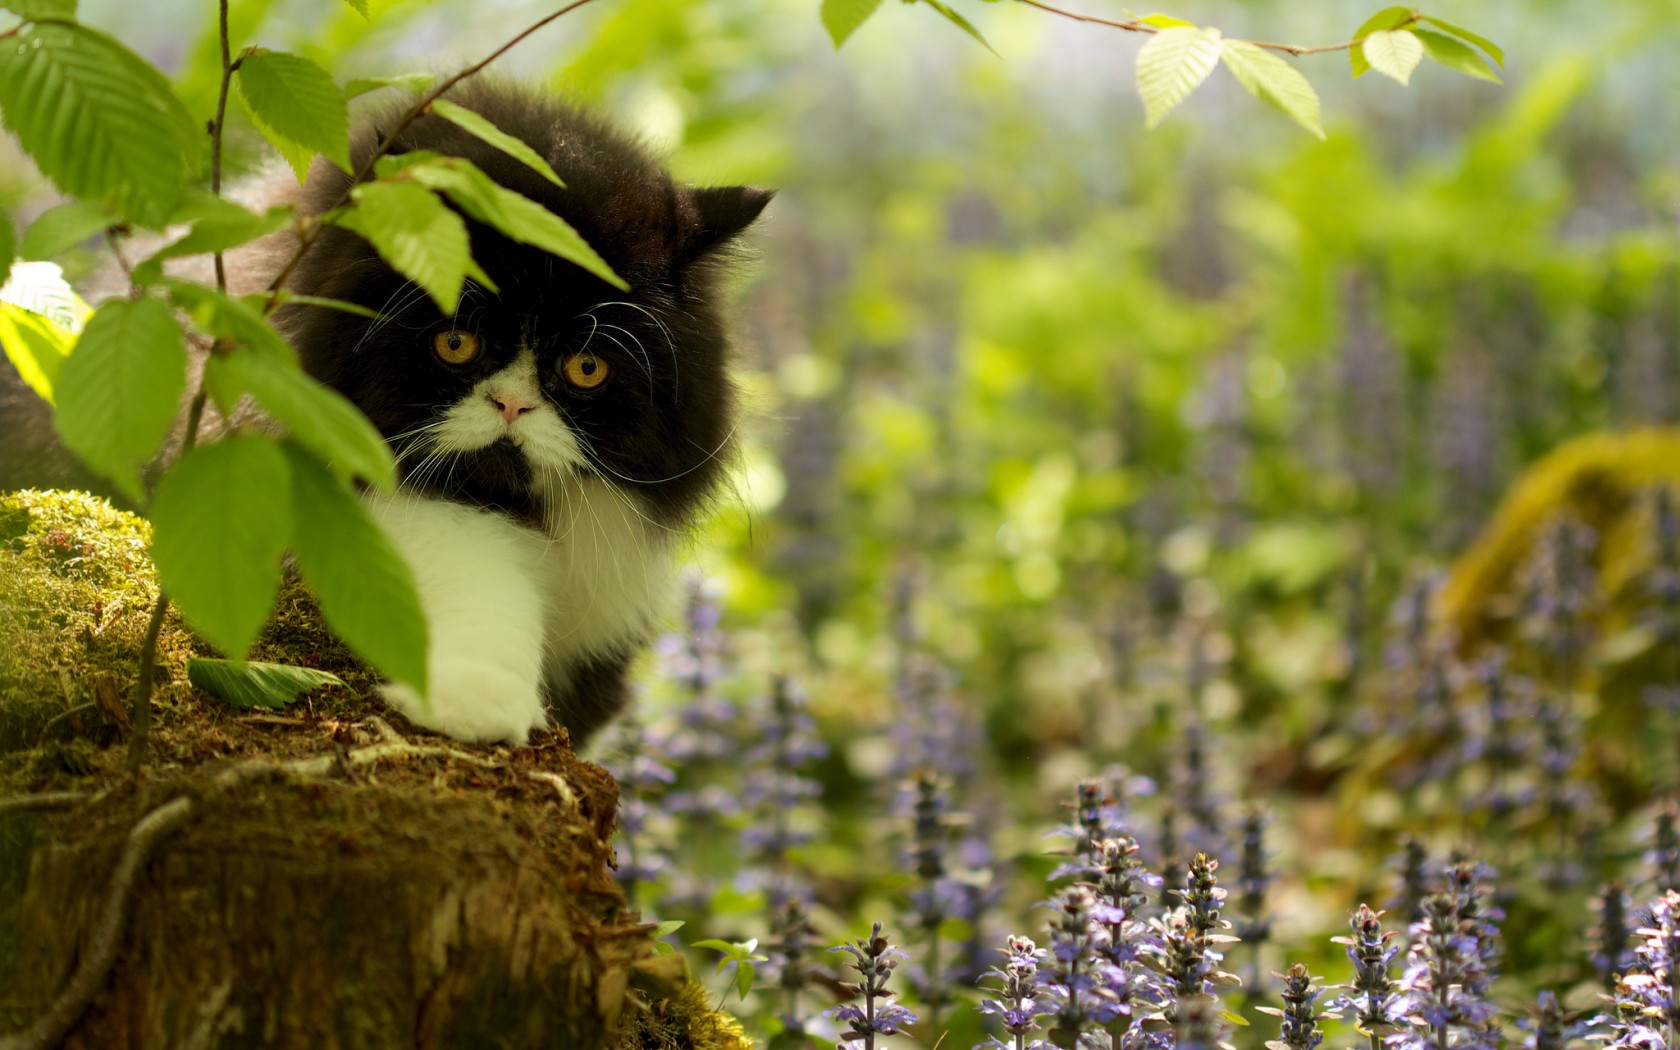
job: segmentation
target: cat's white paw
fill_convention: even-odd
[[[412,722],[467,742],[526,744],[531,731],[547,728],[547,718],[537,686],[498,666],[482,663],[453,662],[432,668],[429,699],[423,700],[417,691],[406,685],[391,682],[379,688],[383,698]]]

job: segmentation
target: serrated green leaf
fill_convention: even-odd
[[[294,440],[329,465],[341,479],[362,478],[380,490],[389,491],[395,486],[395,469],[388,445],[362,412],[341,395],[307,376],[293,360],[270,355],[238,351],[212,356],[206,365],[206,382],[213,384],[218,405],[236,404],[239,394],[250,393],[263,409],[285,426]]]
[[[1462,27],[1431,16],[1423,16],[1422,20],[1447,33],[1479,48],[1488,54],[1500,68],[1504,69],[1504,58],[1502,49],[1490,40]]]
[[[370,19],[370,14],[368,0],[345,0],[352,8],[365,19]]]
[[[69,195],[117,204],[120,214],[148,227],[160,224],[185,185],[189,159],[197,155],[201,130],[158,71],[115,40],[89,28],[69,22],[39,22],[26,27],[0,47],[0,107],[8,125],[45,175]]]
[[[932,8],[948,21],[963,31],[993,54],[998,54],[979,30],[965,17],[940,0],[919,0],[923,3]]]
[[[197,327],[215,337],[268,356],[295,362],[295,355],[291,348],[250,300],[261,301],[264,297],[259,294],[244,298],[236,298],[206,286],[187,281],[165,277],[157,282],[166,289],[172,301],[191,318]]]
[[[55,427],[65,446],[136,502],[143,500],[138,468],[152,458],[177,416],[185,386],[187,358],[182,331],[171,309],[159,299],[109,300],[90,318],[73,352],[63,364],[55,389]]]
[[[1320,139],[1325,137],[1321,122],[1319,97],[1305,77],[1287,61],[1248,42],[1227,40],[1222,56],[1225,66],[1246,90],[1279,110]]]
[[[820,12],[822,21],[837,49],[881,7],[883,0],[823,0]]]
[[[468,233],[461,217],[449,209],[431,192],[415,182],[376,182],[359,185],[351,193],[355,206],[338,217],[337,224],[364,237],[392,267],[424,288],[446,315],[454,313],[465,277],[471,274],[493,287],[471,261]]]
[[[577,265],[624,291],[629,287],[569,223],[536,202],[500,185],[466,159],[417,152],[380,160],[377,170],[383,175],[411,181],[445,194],[471,217],[494,227],[515,241],[539,248]]]
[[[0,10],[7,10],[27,20],[54,19],[72,20],[76,17],[77,0],[0,0]]]
[[[75,336],[54,326],[49,319],[6,302],[0,302],[0,347],[26,384],[50,404],[54,401],[54,388],[63,365],[75,342]]]
[[[101,233],[118,220],[107,208],[92,202],[72,199],[54,207],[38,216],[25,233],[19,253],[26,259],[49,260]]]
[[[188,679],[194,687],[241,710],[282,708],[294,702],[307,692],[329,685],[344,685],[343,680],[329,672],[296,666],[254,661],[238,662],[218,659],[192,658],[187,663]]]
[[[275,206],[260,215],[227,200],[205,194],[172,215],[173,222],[189,222],[193,225],[187,234],[161,249],[135,267],[135,279],[142,284],[154,282],[162,271],[162,263],[168,259],[228,250],[279,230],[290,222],[293,212],[290,206]]]
[[[1361,24],[1353,35],[1352,40],[1357,43],[1363,40],[1372,32],[1396,29],[1413,21],[1414,8],[1402,6],[1392,6],[1378,11]]]
[[[301,574],[318,599],[327,624],[356,653],[391,678],[406,683],[425,695],[428,631],[410,567],[350,486],[327,470],[307,449],[291,441],[283,445],[290,463],[297,511],[292,547]]]
[[[429,107],[430,112],[449,121],[474,136],[523,163],[557,186],[563,187],[564,183],[544,158],[525,142],[504,132],[487,119],[477,113],[442,98],[433,100]]]
[[[297,55],[257,48],[242,55],[237,72],[238,90],[259,129],[278,146],[285,142],[303,150],[282,151],[301,182],[307,177],[308,159],[300,165],[296,161],[306,150],[311,161],[314,153],[322,154],[346,172],[350,170],[348,139],[348,119],[345,96],[327,72],[311,60]]]
[[[1152,129],[1210,75],[1219,62],[1223,44],[1221,32],[1214,28],[1172,27],[1154,34],[1139,51],[1137,58],[1137,85],[1146,109],[1146,126]]]
[[[1467,45],[1452,37],[1429,30],[1418,29],[1413,31],[1420,41],[1430,58],[1443,65],[1472,77],[1498,84],[1503,82],[1482,57]]]
[[[1423,58],[1424,47],[1420,39],[1410,30],[1376,30],[1365,37],[1360,49],[1372,68],[1404,85],[1409,84],[1409,78]]]
[[[344,86],[344,93],[347,101],[384,87],[396,87],[416,95],[422,94],[436,84],[436,75],[427,73],[413,73],[384,77],[350,79]]]
[[[178,461],[159,482],[151,508],[153,531],[152,555],[163,586],[178,605],[185,620],[229,656],[242,657],[268,619],[281,576],[281,556],[293,532],[294,517],[290,466],[278,443],[264,437],[236,435],[192,450]]]

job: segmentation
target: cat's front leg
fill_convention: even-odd
[[[495,513],[456,503],[404,494],[393,497],[371,497],[368,502],[412,567],[429,634],[428,695],[423,698],[408,685],[393,683],[382,687],[383,698],[413,722],[466,741],[526,743],[531,730],[547,727],[541,687],[544,639],[544,604],[530,568],[541,554],[541,538]]]

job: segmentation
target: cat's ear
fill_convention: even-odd
[[[691,223],[685,231],[677,253],[679,263],[685,263],[698,258],[736,237],[759,216],[774,194],[773,190],[747,186],[691,188],[684,191],[693,209]]]

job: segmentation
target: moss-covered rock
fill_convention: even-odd
[[[86,791],[89,799],[70,808],[0,808],[0,1035],[40,1018],[93,951],[119,858],[137,821],[178,799],[191,800],[191,815],[140,867],[117,959],[63,1041],[69,1047],[407,1047],[412,1046],[745,1047],[731,1019],[713,1012],[625,908],[608,868],[617,789],[603,769],[575,758],[562,730],[519,748],[469,746],[412,731],[394,738],[385,723],[408,728],[371,695],[374,677],[326,631],[305,588],[289,582],[253,657],[331,670],[347,683],[314,692],[282,712],[242,713],[196,691],[185,678],[186,660],[211,653],[172,616],[164,625],[154,706],[153,761],[139,778],[123,775],[126,704],[155,587],[144,522],[83,494],[26,492],[0,495],[0,796]]]

